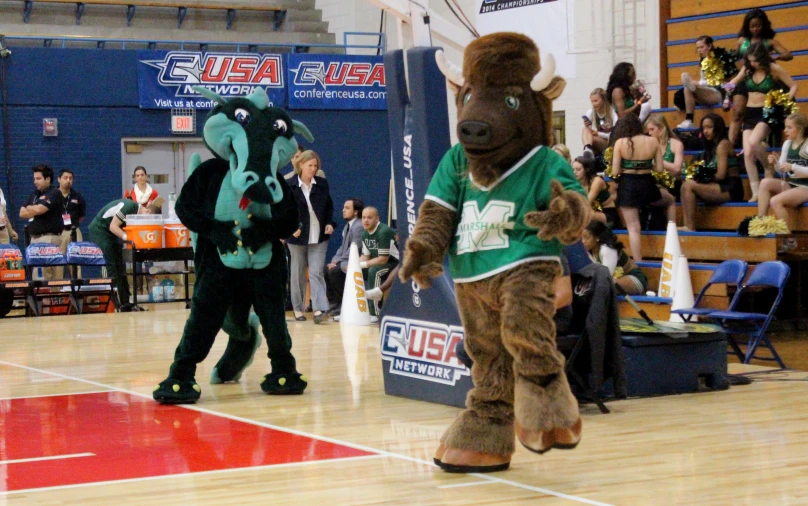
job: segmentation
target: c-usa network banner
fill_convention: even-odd
[[[386,110],[386,90],[383,56],[311,54],[289,54],[288,59],[288,104],[290,108],[301,109]]]
[[[146,109],[190,108],[211,109],[214,103],[200,95],[191,87],[202,86],[227,99],[252,93],[258,86],[265,89],[273,106],[282,107],[286,105],[286,95],[284,59],[280,54],[168,51],[138,51],[138,86],[140,107]]]

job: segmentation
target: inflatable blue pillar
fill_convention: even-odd
[[[465,405],[466,393],[472,386],[469,370],[458,361],[455,354],[455,347],[464,335],[457,308],[452,281],[446,268],[446,274],[434,280],[431,288],[421,291],[414,282],[404,284],[395,282],[384,304],[381,316],[380,334],[385,390],[387,394],[461,407]],[[408,92],[405,76],[404,52],[400,50],[389,52],[384,56],[391,147],[392,151],[399,245],[402,252],[407,239],[414,228],[418,210],[438,163],[450,147],[449,126],[445,78],[435,63],[436,48],[417,47],[407,51]]]

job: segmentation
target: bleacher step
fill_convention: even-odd
[[[718,232],[679,232],[681,252],[691,261],[713,261],[718,262],[731,258],[737,258],[752,263],[756,263],[777,259],[777,250],[780,240],[774,235],[763,237],[746,237],[740,236],[736,233]],[[661,259],[664,251],[665,237],[665,231],[659,232],[643,232],[641,243],[643,259]],[[615,230],[616,235],[630,254],[630,246],[627,230]]]

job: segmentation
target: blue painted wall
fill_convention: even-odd
[[[87,199],[88,217],[81,228],[85,231],[90,219],[108,202],[120,197],[121,149],[120,138],[125,137],[170,137],[170,111],[142,110],[137,107],[137,51],[45,48],[13,48],[13,54],[5,60],[11,148],[11,178],[7,178],[5,162],[5,133],[0,129],[0,185],[7,196],[13,194],[8,206],[9,215],[16,217],[25,198],[33,191],[32,166],[45,162],[56,169],[69,168],[75,170],[76,188]],[[379,208],[386,220],[390,171],[390,151],[386,111],[290,111],[293,117],[304,122],[316,137],[313,144],[303,143],[320,154],[335,204],[335,217],[340,225],[342,203],[348,198],[356,196]],[[42,136],[42,118],[58,117],[59,137]],[[16,218],[15,230],[22,232],[22,220]],[[329,257],[338,247],[334,240],[330,246]]]

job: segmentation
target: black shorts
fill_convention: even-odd
[[[763,117],[763,107],[746,107],[745,112],[743,123],[743,130],[753,130],[758,123],[767,123]]]
[[[662,197],[655,179],[651,173],[646,174],[622,174],[618,181],[617,204],[618,207],[628,207],[639,208],[659,201]]]
[[[742,202],[744,199],[744,190],[741,178],[736,176],[732,176],[722,181],[718,182],[721,192],[724,193],[728,192],[730,196],[730,201],[735,202]]]

